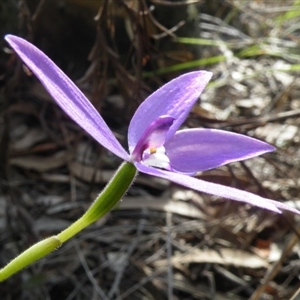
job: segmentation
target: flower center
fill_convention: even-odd
[[[147,165],[161,168],[169,170],[170,168],[170,162],[165,152],[165,148],[162,146],[166,143],[167,134],[175,119],[170,116],[161,116],[151,123],[146,129],[140,138],[133,151],[131,156],[133,161],[142,162]]]
[[[149,148],[144,151],[142,157],[142,162],[147,165],[149,166],[156,167],[168,170],[171,170],[170,161],[165,152],[165,148],[162,146],[158,148]]]

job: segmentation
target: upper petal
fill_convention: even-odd
[[[12,47],[29,68],[39,79],[60,107],[80,126],[93,137],[102,145],[118,156],[125,160],[129,160],[129,156],[117,140],[100,115],[90,102],[69,78],[42,52],[37,48],[25,40],[21,38],[11,35],[6,35],[5,39]]]
[[[197,71],[195,72],[191,72],[178,77],[169,82],[150,95],[139,107],[135,113],[130,123],[129,127],[128,140],[130,152],[132,152],[136,145],[148,126],[159,117],[164,115],[168,115],[174,118],[175,120],[168,134],[167,139],[173,135],[184,121],[194,104],[197,100],[213,74],[211,72],[203,71]]]
[[[226,131],[213,129],[189,129],[179,131],[168,141],[165,144],[166,153],[169,158],[172,169],[179,172],[193,174],[199,171],[202,171],[210,169],[232,162],[246,159],[260,155],[267,152],[274,151],[274,147],[266,143],[250,137],[243,135]]]
[[[282,203],[276,201],[261,197],[252,193],[230,187],[225,186],[205,181],[182,174],[165,171],[160,169],[156,169],[148,166],[143,165],[139,163],[135,163],[135,165],[139,171],[151,175],[167,179],[176,183],[195,190],[209,194],[214,195],[225,198],[246,203],[266,209],[274,212],[281,213],[281,210],[285,210],[290,211],[299,215],[300,211]]]

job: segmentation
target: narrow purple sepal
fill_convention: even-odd
[[[5,39],[29,68],[39,79],[60,107],[81,127],[103,146],[118,156],[125,160],[129,160],[129,155],[122,147],[97,111],[90,102],[76,86],[46,55],[33,45],[21,38],[11,35],[6,35]]]
[[[149,125],[159,117],[161,116],[168,115],[174,118],[175,120],[168,133],[167,139],[173,136],[186,118],[195,103],[198,99],[203,90],[211,78],[212,74],[211,72],[203,71],[198,71],[185,74],[176,78],[162,86],[162,87],[150,95],[139,107],[135,113],[130,123],[129,128],[128,140],[130,152],[132,152],[138,142]]]
[[[166,153],[170,160],[170,164],[173,170],[178,172],[195,174],[196,172],[211,169],[232,162],[243,160],[257,156],[267,152],[274,151],[274,147],[266,143],[250,137],[243,135],[225,131],[212,129],[188,129],[179,131],[164,145]]]
[[[163,178],[192,189],[209,194],[233,200],[242,202],[263,208],[277,213],[281,213],[281,210],[287,210],[299,215],[300,211],[284,204],[276,201],[261,197],[252,193],[221,185],[205,181],[182,174],[171,172],[165,171],[160,169],[156,169],[139,163],[135,163],[135,165],[139,171],[150,175],[159,177]]]

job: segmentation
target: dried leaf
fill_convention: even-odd
[[[229,248],[222,248],[217,251],[212,249],[208,250],[194,250],[190,253],[186,254],[175,254],[171,259],[171,263],[174,265],[179,264],[202,263],[214,263],[224,265],[232,265],[238,267],[244,267],[253,269],[262,268],[268,268],[268,262],[256,255],[242,250],[233,249]],[[165,266],[169,263],[167,259],[162,259],[164,260],[159,260],[153,263],[156,267],[160,267]]]
[[[13,158],[9,160],[9,163],[14,166],[20,167],[25,169],[32,170],[39,172],[44,172],[52,170],[63,166],[67,164],[70,159],[71,159],[72,155],[66,151],[62,151],[57,153],[52,156],[43,157],[41,156],[36,156],[30,155],[32,156],[19,157]]]

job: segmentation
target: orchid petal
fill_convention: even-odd
[[[172,170],[183,173],[188,173],[195,174],[196,172],[211,169],[232,162],[246,159],[260,155],[267,152],[274,151],[274,147],[266,143],[250,137],[243,135],[225,131],[213,129],[188,129],[179,131],[164,145],[168,157],[169,157]]]
[[[158,148],[162,146],[165,142],[167,134],[175,119],[169,116],[161,116],[150,124],[141,137],[138,142],[132,154],[133,159],[139,161],[142,159],[142,155],[145,150],[149,148]]]
[[[258,196],[249,192],[244,191],[230,187],[225,186],[205,181],[182,174],[170,172],[158,169],[153,168],[139,163],[135,163],[135,165],[139,171],[146,174],[163,178],[184,186],[188,188],[192,189],[209,194],[233,200],[242,202],[263,208],[277,213],[281,213],[281,210],[285,210],[290,211],[299,215],[300,213],[298,210],[279,202]]]
[[[90,102],[76,86],[46,55],[37,48],[25,40],[21,38],[11,35],[6,35],[5,39],[12,47],[29,68],[39,79],[60,107],[81,127],[103,146],[118,156],[125,160],[129,160],[129,156],[117,140],[100,115]]]
[[[178,77],[169,82],[153,93],[139,106],[130,123],[129,128],[128,140],[130,152],[132,152],[138,142],[149,125],[159,117],[161,116],[168,115],[174,118],[175,120],[168,133],[167,139],[173,136],[174,134],[186,118],[195,103],[212,76],[212,72],[200,71],[191,72]]]

